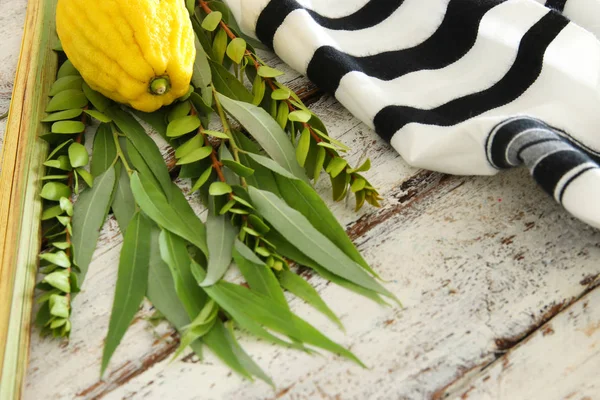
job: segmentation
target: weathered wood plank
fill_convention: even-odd
[[[274,392],[264,384],[244,382],[209,354],[202,364],[190,355],[169,364],[178,339],[166,325],[154,326],[144,319],[153,313],[145,303],[117,352],[103,381],[98,378],[103,341],[108,325],[121,238],[114,220],[105,227],[83,293],[75,299],[74,331],[69,344],[41,338],[33,331],[31,361],[25,399],[121,398],[246,399],[362,398],[428,398],[449,393],[445,388],[462,375],[470,375],[496,360],[527,334],[589,288],[600,271],[595,261],[600,253],[600,234],[569,217],[531,183],[526,171],[514,171],[495,178],[451,177],[410,168],[368,129],[353,118],[334,100],[325,96],[311,105],[324,119],[333,135],[355,148],[349,157],[356,164],[365,150],[373,160],[373,170],[367,175],[386,197],[382,210],[366,209],[356,216],[349,205],[329,202],[369,262],[390,282],[387,286],[403,300],[406,309],[383,308],[311,275],[311,281],[346,325],[347,333],[338,332],[326,319],[296,299],[290,299],[294,310],[328,335],[353,349],[371,369],[365,371],[334,356],[313,357],[275,347],[241,334],[241,344],[272,375],[279,388]],[[598,366],[594,358],[560,383],[565,394],[585,383],[589,392],[579,391],[580,397],[600,390],[588,373]],[[520,362],[533,362],[511,357],[517,375],[528,376],[534,388],[548,382],[538,374],[526,373],[551,359],[538,358],[528,369],[519,369]],[[315,94],[314,87],[295,75],[290,75],[290,86]],[[566,333],[555,338],[563,340],[539,346],[538,353],[548,354],[565,341]],[[317,187],[322,195],[329,200],[329,183],[324,178]],[[0,11],[20,4],[24,11],[25,0],[0,3]],[[583,325],[571,319],[560,327],[566,331]],[[600,302],[597,296],[590,298],[588,310]],[[3,60],[12,50],[0,47]],[[0,12],[0,23],[13,14]],[[4,75],[0,74],[0,88],[8,83]],[[578,313],[592,321],[598,315]],[[489,389],[481,382],[482,393]],[[456,389],[456,397],[465,394]]]
[[[597,398],[599,392],[598,381],[598,373],[600,366],[600,289],[595,289],[562,312],[513,349],[473,377],[448,390],[441,398],[454,399],[505,399],[509,400],[549,399],[564,399],[585,400]]]
[[[517,171],[498,178],[451,178],[357,239],[368,261],[390,282],[387,286],[405,302],[406,309],[386,309],[365,301],[319,279],[311,279],[324,298],[340,316],[347,329],[347,335],[343,334],[301,302],[292,301],[293,309],[328,334],[351,348],[372,369],[364,370],[332,356],[312,357],[260,343],[242,335],[241,341],[274,378],[279,387],[276,393],[265,385],[246,383],[213,365],[181,361],[170,365],[164,361],[110,393],[106,398],[149,397],[207,398],[254,399],[279,397],[289,399],[319,398],[372,399],[406,398],[411,399],[431,398],[441,388],[475,367],[489,364],[509,346],[560,309],[561,305],[579,296],[599,270],[596,260],[600,252],[598,245],[600,234],[565,215],[562,210],[533,187],[525,171]]]

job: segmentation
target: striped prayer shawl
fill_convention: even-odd
[[[284,61],[335,97],[358,118],[371,127],[394,147],[407,162],[414,166],[454,174],[495,174],[500,170],[525,164],[541,187],[575,216],[596,227],[600,227],[600,0],[245,0],[226,0],[242,30],[272,48]]]

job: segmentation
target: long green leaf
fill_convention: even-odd
[[[217,284],[203,288],[209,297],[216,301],[236,322],[240,327],[259,337],[272,342],[272,343],[288,347],[292,347],[303,350],[305,349],[299,344],[287,342],[273,335],[266,330],[249,315],[244,308],[244,304],[233,300],[221,290],[222,281]],[[206,274],[202,267],[193,260],[191,264],[191,269],[197,282],[201,282],[205,279]]]
[[[205,229],[203,224],[197,217],[187,220],[182,218],[174,209],[160,189],[152,184],[152,181],[135,171],[131,177],[131,187],[135,200],[142,210],[161,227],[187,240],[203,251],[205,255],[208,254],[205,238]]]
[[[171,270],[171,277],[165,276],[165,267],[159,268],[162,264],[158,262],[151,266],[151,280],[152,290],[148,290],[148,298],[178,330],[182,330],[192,318],[199,314],[206,301],[206,294],[196,283],[190,269],[190,260],[185,243],[181,238],[163,229],[160,235],[159,240],[160,255]],[[251,380],[253,376],[247,371],[238,357],[243,357],[228,341],[221,321],[217,320],[212,328],[203,338],[204,343],[226,364],[233,370]],[[201,358],[202,341],[194,341],[191,346]]]
[[[185,327],[180,338],[180,344],[172,358],[173,361],[180,356],[184,350],[194,342],[208,333],[211,329],[216,321],[219,309],[214,301],[210,300],[204,306],[200,312],[189,325]]]
[[[275,302],[288,309],[288,304],[285,298],[283,291],[271,269],[244,244],[238,240],[235,243],[235,250],[233,256],[235,261],[246,281],[252,290],[272,298]]]
[[[377,273],[370,267],[361,255],[324,201],[312,187],[304,182],[296,179],[290,179],[280,175],[275,176],[282,197],[288,205],[295,209],[305,216],[313,226],[330,240],[354,261],[370,273],[378,277]]]
[[[124,233],[135,212],[136,206],[131,190],[129,177],[123,165],[121,163],[119,176],[116,185],[114,196],[111,207],[121,231]]]
[[[274,160],[290,172],[295,176],[303,180],[308,181],[304,169],[297,163],[294,147],[283,130],[273,118],[263,109],[248,103],[234,100],[219,93],[218,96],[219,100],[225,109],[246,129],[269,155]]]
[[[143,158],[155,177],[159,182],[167,197],[170,198],[170,193],[171,181],[168,170],[159,149],[152,139],[147,134],[143,128],[132,115],[116,107],[110,107],[105,112],[115,123],[118,127],[132,143]]]
[[[168,266],[162,261],[159,248],[159,237],[160,231],[154,224],[151,229],[151,247],[149,267],[149,276],[146,296],[156,309],[180,332],[191,321],[179,299],[175,290],[175,284]],[[202,358],[202,341],[195,341],[190,346],[201,360]]]
[[[164,229],[160,235],[159,239],[160,253],[163,260],[170,268],[178,297],[185,308],[188,315],[191,317],[199,314],[206,301],[206,295],[202,289],[196,284],[190,269],[190,259],[185,241],[179,237]]]
[[[261,377],[254,372],[250,372],[243,363],[245,360],[244,356],[248,357],[241,347],[232,345],[231,340],[227,337],[228,333],[220,320],[217,320],[210,331],[202,338],[204,342],[214,354],[218,357],[233,370],[251,381],[254,375],[260,378]]]
[[[207,273],[204,281],[199,284],[204,287],[212,285],[222,278],[231,263],[234,243],[237,235],[237,229],[230,223],[229,218],[224,215],[216,215],[209,213],[207,218],[206,225],[207,232],[211,232],[207,236],[208,258],[208,264]]]
[[[233,325],[231,321],[227,324],[227,330],[228,334],[224,334],[225,337],[230,344],[234,353],[238,358],[241,363],[248,372],[252,375],[262,380],[274,388],[276,387],[271,379],[260,367],[243,349],[236,340]]]
[[[111,358],[133,319],[145,295],[148,281],[148,268],[150,257],[150,233],[151,225],[149,220],[140,213],[136,213],[129,225],[124,237],[123,245],[120,256],[118,275],[108,332],[104,347],[101,370],[101,374],[103,374]]]
[[[138,151],[131,141],[125,139],[120,142],[125,142],[125,146],[122,148],[125,156],[130,166],[137,171],[141,175],[146,177],[151,180],[156,187],[161,187],[159,182],[142,156]],[[164,187],[163,190],[164,193]]]
[[[312,269],[325,279],[367,298],[381,305],[387,306],[388,304],[374,291],[365,288],[336,275],[324,268],[304,254],[276,231],[272,230],[265,237],[276,247],[279,254],[294,261],[298,264]]]
[[[107,171],[94,179],[93,187],[83,192],[79,197],[74,207],[74,214],[72,220],[74,259],[75,264],[79,267],[78,280],[80,284],[83,282],[93,255],[100,232],[107,215],[115,184],[115,169],[110,167]]]
[[[279,282],[282,287],[303,300],[326,316],[341,329],[345,330],[341,322],[334,312],[328,307],[314,287],[309,284],[308,282],[298,275],[288,270],[284,270],[278,273]]]
[[[286,204],[283,200],[272,193],[249,187],[249,193],[253,204],[264,218],[287,239],[294,242],[297,248],[328,270],[359,285],[395,299],[393,294],[378,283],[359,265],[351,259],[326,237],[313,227],[307,219],[300,213]]]
[[[250,316],[255,321],[275,331],[301,342],[306,343],[343,356],[361,365],[364,365],[355,355],[343,347],[329,339],[308,323],[294,314],[287,308],[273,302],[271,298],[250,290],[242,286],[223,282],[218,285],[214,286],[215,290],[211,290],[210,296],[229,312],[229,310],[220,303],[231,304],[236,304],[244,308],[243,312]]]
[[[244,165],[253,169],[255,173],[246,178],[247,183],[252,186],[278,194],[279,192],[277,184],[274,175],[271,171],[252,159],[249,154],[240,153],[239,156],[240,160]],[[239,132],[234,132],[234,135],[239,147],[247,152],[254,153],[258,153],[260,149],[259,150],[258,146],[243,134]]]
[[[165,273],[166,265],[158,259],[158,255],[151,257],[150,278],[148,297],[155,307],[180,331],[189,323],[190,319],[198,314],[205,302],[206,296],[202,290],[194,282],[189,265],[190,261],[182,239],[164,230],[159,241],[160,245],[161,256],[165,256],[177,267],[177,271],[183,285],[178,286],[177,280]],[[203,338],[204,343],[226,364],[234,371],[251,380],[253,374],[262,379],[263,378],[257,370],[247,371],[245,365],[252,366],[248,361],[249,357],[239,346],[232,345],[227,337],[227,333],[221,321],[217,319],[214,326]],[[198,356],[202,359],[202,341],[198,340],[190,345]],[[188,304],[188,315],[186,316],[185,303],[182,295],[183,291],[177,291],[177,288],[186,290],[185,300]],[[187,258],[187,267],[181,263]],[[266,381],[270,382],[267,377]]]
[[[90,171],[92,176],[96,177],[108,170],[116,158],[117,154],[112,132],[111,125],[103,123],[99,125],[94,137],[92,156]]]
[[[196,58],[195,59],[192,80],[192,84],[197,88],[207,87],[211,84],[212,80],[211,68],[208,61],[207,55],[204,50],[197,36],[195,35]]]
[[[333,214],[312,186],[303,181],[298,179],[279,165],[269,158],[256,154],[247,153],[246,156],[275,173],[274,176],[279,189],[278,192],[288,205],[295,209],[305,216],[315,228],[329,239],[343,251],[352,259],[373,275],[378,276],[374,270],[367,264]]]
[[[167,121],[166,122],[167,114],[167,108],[163,108],[151,113],[145,113],[137,110],[133,110],[134,115],[149,125],[167,141],[171,145],[171,138],[166,137]]]
[[[174,183],[172,183],[171,192],[171,201],[170,203],[175,211],[184,222],[185,220],[190,229],[194,231],[198,241],[206,242],[206,237],[207,235],[205,226],[195,213],[190,204],[179,187]]]
[[[229,72],[226,68],[210,59],[209,61],[210,66],[212,73],[212,83],[217,91],[225,95],[230,98],[249,103],[253,101],[253,96],[239,80]]]

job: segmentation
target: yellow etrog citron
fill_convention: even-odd
[[[187,94],[192,74],[195,55],[194,34],[184,0],[58,0],[56,19],[57,32],[67,56],[91,88],[116,101],[127,104],[141,111],[152,112],[164,105],[170,104],[176,99]]]

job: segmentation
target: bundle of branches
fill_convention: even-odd
[[[330,137],[325,126],[294,92],[275,79],[284,73],[264,64],[249,40],[241,37],[226,7],[222,2],[187,1],[196,37],[196,59],[190,92],[171,106],[149,113],[141,113],[117,104],[91,89],[65,56],[51,91],[45,121],[52,126],[45,138],[51,145],[42,195],[44,202],[44,247],[41,256],[43,278],[37,286],[42,292],[37,322],[43,333],[63,338],[71,332],[72,299],[84,280],[101,229],[109,213],[114,214],[124,238],[111,317],[103,354],[103,372],[145,297],[181,333],[181,344],[176,356],[189,346],[201,357],[204,344],[241,376],[271,381],[235,341],[233,325],[279,345],[309,352],[309,346],[324,349],[361,363],[351,352],[334,342],[292,312],[284,296],[284,289],[308,302],[341,327],[341,323],[311,285],[290,269],[291,263],[310,268],[324,278],[384,304],[383,296],[396,300],[383,286],[312,186],[325,170],[331,181],[335,201],[354,193],[357,211],[367,202],[378,207],[379,194],[361,173],[369,169],[369,160],[354,168],[341,155],[348,147]],[[143,126],[151,126],[174,149],[175,165],[167,165],[154,141]],[[222,279],[234,261],[248,285],[240,285]],[[175,174],[192,184],[188,199],[170,177]],[[200,201],[208,209],[203,223],[191,206]],[[84,143],[93,134],[91,163]]]

